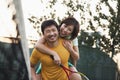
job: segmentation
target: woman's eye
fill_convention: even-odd
[[[69,31],[72,31],[70,28]]]

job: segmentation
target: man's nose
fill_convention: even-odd
[[[50,35],[53,35],[54,33],[55,32],[50,32]]]

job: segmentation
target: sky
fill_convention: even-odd
[[[34,30],[34,29],[30,23],[29,24],[28,18],[33,15],[39,18],[41,16],[46,15],[50,15],[50,12],[54,9],[46,9],[46,7],[49,3],[47,2],[50,0],[43,0],[43,3],[42,1],[41,3],[42,0],[21,0],[22,4],[22,6],[25,22],[25,26],[26,34],[27,38],[31,38],[30,37],[35,39],[38,40],[40,36],[37,34],[36,30]],[[61,6],[60,3],[61,0],[59,0],[55,6],[52,8],[56,9],[56,16],[59,16],[62,20],[64,13],[65,15],[65,12],[67,8],[64,7],[66,6]],[[35,35],[37,36],[34,36]]]
[[[49,2],[47,2],[51,0],[22,0],[22,4],[23,8],[24,16],[26,22],[25,23],[27,27],[25,28],[27,28],[26,31],[27,36],[36,34],[37,35],[36,39],[40,38],[39,37],[36,33],[36,30],[34,33],[33,27],[29,23],[27,19],[29,17],[32,15],[33,15],[39,18],[41,16],[46,15],[50,15],[50,11],[51,13],[55,8],[56,12],[56,16],[59,16],[61,20],[63,17],[64,15],[65,17],[65,12],[66,12],[68,8],[66,6],[62,5],[61,4],[61,0],[57,0],[59,1],[53,6],[53,9],[46,9],[46,6],[49,5]],[[95,0],[82,0],[84,1],[79,1],[79,3],[83,3],[85,7],[87,8],[87,4],[84,4],[84,2],[89,3],[90,3],[90,10],[91,10],[93,15],[95,16],[96,15],[97,17],[96,9],[95,11],[96,5],[99,1],[100,0],[93,1]],[[108,30],[107,29],[104,33],[103,30],[103,29],[96,24],[99,24],[94,22],[93,24],[94,24],[97,30],[97,31],[101,33],[101,35],[106,35],[104,34],[109,35],[107,34]],[[104,4],[102,5],[101,3],[102,7],[101,12],[107,14],[107,15],[110,14],[107,7],[106,8]],[[86,30],[86,27],[89,25],[88,22],[84,22],[84,25],[81,25],[81,29],[83,29],[89,32],[94,32],[91,30]],[[80,21],[80,17],[79,12],[76,12],[74,16],[78,21]],[[84,16],[86,19],[87,21],[90,17],[92,19],[90,15],[86,12],[86,13],[83,14],[86,16]],[[102,23],[108,25],[109,23],[107,21],[103,20],[101,20]],[[115,3],[110,2],[110,0],[109,1],[110,5],[115,4],[117,3],[113,2]],[[115,5],[112,7],[115,8]],[[27,26],[28,24],[29,26],[29,27]]]
[[[22,4],[22,8],[25,21],[24,19],[25,23],[25,25],[26,37],[30,39],[37,40],[39,39],[39,36],[35,29],[33,27],[28,20],[28,19],[31,15],[40,16],[38,15],[43,14],[42,11],[43,13],[42,9],[44,8],[40,5],[40,0],[21,0]]]

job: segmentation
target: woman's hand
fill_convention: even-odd
[[[67,49],[70,53],[72,49],[73,51],[73,45],[71,40],[64,40],[63,44],[66,49]]]

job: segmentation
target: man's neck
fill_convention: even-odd
[[[59,39],[54,42],[47,42],[48,47],[53,48],[51,47],[56,47],[59,43]]]

